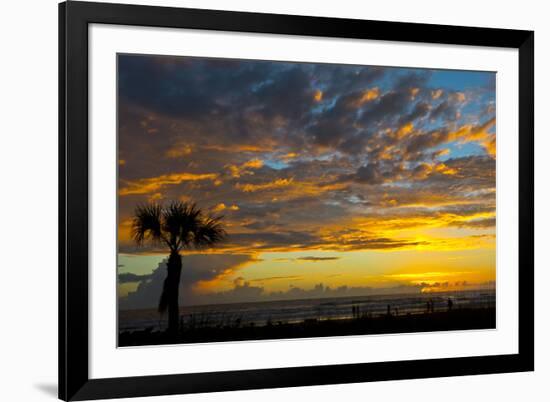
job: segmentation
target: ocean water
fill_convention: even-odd
[[[387,314],[389,305],[391,314],[396,315],[426,313],[429,301],[433,302],[433,311],[447,311],[449,298],[453,302],[453,309],[495,307],[496,297],[494,290],[463,291],[394,295],[373,295],[369,296],[275,301],[209,305],[180,307],[180,319],[183,326],[204,327],[261,325],[284,323],[293,323],[313,320],[345,319],[360,316],[369,316],[374,317]],[[167,315],[162,316],[154,309],[144,309],[140,310],[119,310],[119,331],[131,331],[147,329],[164,330],[167,326]]]

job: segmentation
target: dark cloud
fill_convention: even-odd
[[[437,130],[433,130],[426,132],[420,133],[416,135],[407,141],[405,149],[407,154],[415,154],[424,150],[436,147],[449,141],[449,134],[448,129],[445,128]]]
[[[139,275],[131,273],[122,273],[118,274],[118,283],[121,284],[125,283],[138,282],[147,280],[151,278],[151,274],[141,275]]]
[[[324,99],[331,99],[343,93],[347,93],[374,86],[377,81],[383,79],[387,72],[383,67],[374,67],[335,65],[315,65],[314,76],[318,78],[320,82],[325,83],[327,87],[324,91]]]
[[[397,79],[393,89],[377,99],[375,102],[370,103],[365,107],[361,117],[361,122],[368,127],[373,125],[377,126],[383,123],[391,123],[399,120],[407,111],[411,104],[412,100],[416,99],[415,92],[420,91],[421,87],[425,86],[430,74],[423,72],[408,73]],[[414,113],[421,114],[420,110]]]
[[[401,91],[393,91],[386,94],[381,97],[363,112],[361,116],[361,122],[367,126],[378,126],[383,122],[391,122],[400,116],[408,104],[410,97],[410,92],[403,90]]]
[[[360,183],[371,184],[379,184],[383,182],[378,163],[372,163],[359,167],[356,173],[352,174],[343,175],[338,179],[341,181],[347,181],[354,180]]]
[[[484,219],[475,219],[467,221],[454,221],[448,224],[449,226],[453,226],[461,228],[468,228],[479,229],[494,228],[496,224],[496,218],[486,218]]]
[[[421,88],[425,87],[432,73],[430,70],[415,69],[411,69],[409,72],[401,76],[396,80],[395,87],[399,90],[406,90],[416,88],[422,89]]]
[[[252,64],[243,63],[239,60],[216,59],[198,59],[178,57],[152,56],[119,55],[118,60],[119,84],[119,95],[124,99],[158,113],[176,117],[183,117],[194,118],[198,115],[211,114],[222,110],[225,102],[230,102],[233,94],[250,91],[252,85],[264,79],[269,68],[269,63],[259,62]]]
[[[304,119],[304,114],[308,112],[314,101],[314,90],[311,85],[310,74],[303,68],[296,66],[281,71],[273,75],[271,79],[254,92],[254,97],[257,104],[262,105],[262,113],[268,117],[275,117],[280,116],[287,119],[291,119],[298,124]]]
[[[180,287],[180,301],[181,305],[185,305],[196,304],[196,296],[192,288],[200,281],[205,281],[212,280],[228,270],[235,270],[240,266],[248,262],[254,261],[254,257],[247,255],[229,254],[231,255],[213,254],[203,255],[198,254],[194,255],[187,255],[182,257],[182,269]],[[159,299],[166,274],[166,262],[162,261],[158,266],[151,274],[139,279],[139,284],[136,290],[119,299],[119,307],[122,309],[131,309],[154,308],[158,305]],[[125,278],[130,279],[127,275]]]
[[[355,92],[354,93],[346,95],[336,100],[335,104],[316,117],[314,121],[308,129],[307,132],[314,144],[324,147],[330,147],[347,151],[354,153],[361,152],[368,139],[368,134],[355,126],[358,117],[356,107],[353,105],[362,94]]]
[[[319,257],[311,256],[307,256],[305,257],[301,257],[297,258],[297,260],[304,261],[316,262],[321,261],[326,261],[337,260],[341,258],[339,257]]]
[[[431,108],[431,104],[425,101],[417,102],[411,112],[399,118],[399,123],[400,125],[411,122],[424,117],[430,112]]]
[[[430,113],[430,119],[434,119],[442,118],[448,120],[453,121],[457,119],[457,113],[458,109],[456,104],[445,100],[437,105]]]
[[[303,278],[301,276],[293,275],[290,276],[279,276],[260,278],[252,279],[248,282],[266,282],[284,280],[294,280],[294,281],[302,279]]]
[[[294,247],[298,249],[301,248],[310,248],[322,243],[321,238],[314,234],[309,232],[289,231],[283,232],[270,232],[248,233],[238,233],[232,234],[226,247],[242,247],[259,250],[264,249],[272,249]]]
[[[343,250],[373,250],[396,249],[430,244],[426,241],[416,241],[400,240],[388,238],[363,238],[359,237],[354,239],[339,239],[339,243]]]

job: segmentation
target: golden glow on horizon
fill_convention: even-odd
[[[292,285],[305,289],[310,289],[321,283],[334,289],[341,286],[356,287],[384,288],[402,286],[416,286],[427,291],[457,290],[477,286],[491,286],[494,279],[494,254],[486,251],[474,250],[461,255],[455,251],[437,251],[438,261],[434,262],[433,254],[419,253],[412,251],[403,251],[392,253],[358,251],[345,253],[312,251],[308,252],[292,252],[262,253],[257,255],[254,260],[226,270],[211,280],[199,282],[194,289],[200,293],[227,291],[233,289],[235,285],[253,284],[264,288],[266,292],[285,291]]]

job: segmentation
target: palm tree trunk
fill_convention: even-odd
[[[167,306],[168,312],[168,331],[172,334],[177,334],[179,326],[179,286],[182,266],[181,257],[178,252],[171,252],[168,260],[167,269],[167,276],[164,282],[164,285],[159,306],[159,311],[164,311]]]

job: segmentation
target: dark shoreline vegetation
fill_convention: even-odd
[[[212,327],[195,327],[187,326],[179,329],[178,333],[174,334],[169,331],[152,331],[152,329],[119,332],[118,347],[172,344],[257,340],[360,335],[387,334],[460,330],[491,329],[496,328],[496,310],[493,306],[488,308],[465,308],[439,312],[396,315],[392,314],[368,315],[356,318],[319,320],[311,319],[296,323],[269,322],[261,326],[252,324],[244,326],[239,325]]]

